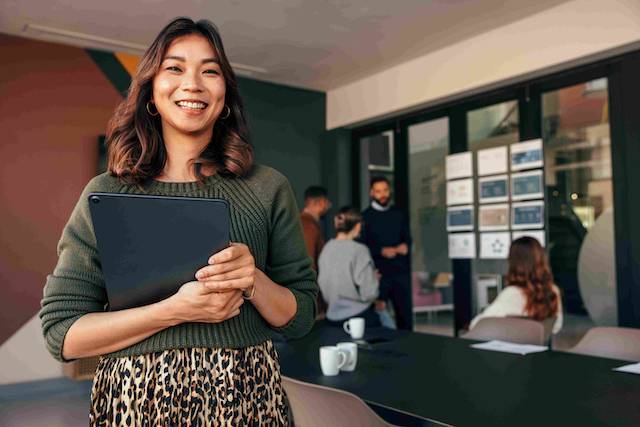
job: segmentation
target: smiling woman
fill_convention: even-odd
[[[279,363],[271,340],[274,330],[289,338],[304,336],[313,326],[318,288],[306,251],[293,192],[286,178],[271,168],[255,165],[235,76],[226,57],[219,34],[211,22],[178,18],[165,27],[143,56],[126,99],[117,108],[107,130],[108,172],[94,178],[86,187],[61,236],[57,266],[46,282],[40,315],[47,346],[56,359],[62,360],[101,355],[92,390],[90,417],[91,425],[206,425],[288,425],[288,406],[281,382]],[[224,199],[229,202],[232,244],[210,257],[207,265],[194,272],[194,281],[176,284],[177,293],[155,304],[122,310],[106,311],[108,300],[87,198],[90,192],[141,194]]]
[[[151,178],[171,181],[174,177],[164,175],[167,158],[168,144],[185,147],[180,143],[184,136],[197,137],[198,144],[189,146],[194,149],[182,154],[196,165],[195,172],[199,181],[212,172],[242,177],[250,169],[253,159],[253,150],[249,140],[249,133],[235,75],[225,53],[219,33],[211,23],[202,20],[195,24],[190,19],[177,19],[166,27],[151,45],[139,64],[131,84],[128,97],[117,109],[108,126],[107,141],[109,148],[109,170],[115,175],[130,183],[140,184]],[[217,144],[209,144],[214,139]]]

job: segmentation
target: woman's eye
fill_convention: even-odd
[[[165,69],[169,71],[179,72],[182,70],[179,67],[175,66],[170,66]]]
[[[217,75],[220,73],[216,70],[211,69],[209,70],[205,70],[204,73],[206,74],[210,74]]]

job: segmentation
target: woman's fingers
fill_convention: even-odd
[[[228,262],[206,266],[197,271],[195,275],[196,279],[200,280],[207,279],[216,275],[220,275],[231,272],[241,269],[249,267],[253,267],[250,259],[238,258]]]
[[[251,254],[247,245],[240,243],[231,243],[230,246],[211,256],[208,261],[212,265],[231,261],[244,255],[251,255]]]
[[[204,283],[213,282],[221,282],[240,279],[254,276],[254,266],[247,266],[249,267],[244,267],[224,273],[211,275],[203,278],[199,280]]]
[[[204,284],[209,290],[221,292],[227,291],[235,289],[243,290],[251,287],[254,283],[254,277],[241,277],[241,278],[226,280],[219,281],[207,280]]]

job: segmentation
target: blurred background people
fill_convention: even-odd
[[[481,318],[492,317],[525,316],[541,321],[556,316],[552,329],[553,334],[558,333],[562,327],[563,321],[562,305],[560,291],[554,283],[552,274],[547,259],[546,253],[538,241],[534,237],[524,236],[512,242],[509,254],[509,265],[506,281],[507,285],[493,302],[480,314],[473,319],[470,325],[471,330]]]
[[[352,317],[363,317],[367,327],[381,326],[380,320],[374,306],[374,302],[378,296],[379,288],[379,278],[372,258],[366,246],[354,240],[360,234],[362,223],[362,216],[355,208],[346,206],[341,209],[334,219],[336,237],[328,241],[321,252],[318,263],[319,269],[318,281],[323,296],[328,305],[326,316],[328,322],[337,326],[342,326],[343,321]]]
[[[371,205],[362,213],[364,226],[360,241],[368,247],[375,264],[381,275],[379,302],[377,304],[378,310],[385,310],[387,301],[392,301],[396,323],[398,329],[413,330],[413,313],[412,304],[410,254],[411,239],[408,219],[406,213],[391,204],[391,191],[389,181],[383,177],[375,177],[371,180],[370,191]]]
[[[320,220],[328,212],[332,205],[328,198],[327,191],[324,187],[318,186],[310,186],[305,190],[304,197],[304,206],[300,216],[303,228],[304,238],[309,256],[312,260],[312,267],[317,273],[318,269],[318,258],[325,243],[325,239],[320,224]],[[320,292],[317,301],[317,319],[324,318],[327,306]]]

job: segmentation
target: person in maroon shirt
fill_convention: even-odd
[[[328,198],[327,191],[324,187],[316,186],[311,186],[305,190],[304,199],[304,207],[300,216],[303,228],[305,242],[309,256],[312,260],[313,269],[318,272],[317,262],[321,251],[325,243],[325,239],[319,223],[320,219],[328,212],[331,207],[331,202]],[[320,292],[317,299],[318,311],[318,318],[323,318],[327,306]]]

